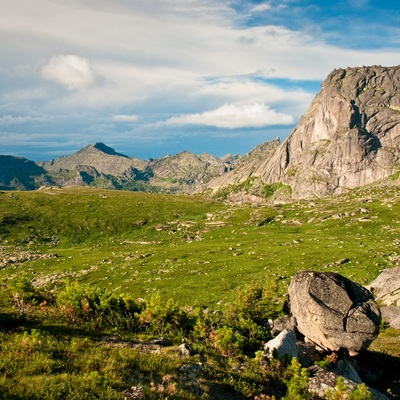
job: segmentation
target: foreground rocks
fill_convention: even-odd
[[[293,279],[289,287],[290,308],[293,316],[296,320],[296,326],[299,332],[322,349],[337,352],[344,348],[351,355],[355,355],[368,347],[378,334],[381,320],[381,314],[379,308],[372,295],[366,288],[336,273],[321,273],[309,271],[301,271]]]

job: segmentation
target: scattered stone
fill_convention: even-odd
[[[191,347],[186,343],[182,343],[178,348],[180,352],[181,355],[186,356],[190,356],[191,352]]]
[[[299,332],[323,349],[336,352],[342,349],[347,349],[350,355],[355,355],[368,347],[378,334],[381,317],[379,308],[370,292],[360,285],[336,273],[331,272],[321,273],[310,271],[300,271],[293,279],[289,287],[289,292],[291,313],[295,318]]]
[[[265,355],[268,357],[272,357],[275,353],[278,358],[284,359],[289,357],[290,359],[293,357],[298,358],[298,353],[296,343],[296,338],[295,334],[292,330],[288,329],[284,329],[279,335],[265,344],[264,349]]]
[[[124,395],[126,400],[141,400],[145,399],[145,395],[144,388],[141,386],[134,386],[124,391]]]
[[[28,262],[38,260],[42,260],[59,257],[56,253],[42,254],[37,252],[22,250],[18,250],[12,251],[5,247],[0,247],[0,270],[10,265],[19,264],[23,264],[21,263]]]

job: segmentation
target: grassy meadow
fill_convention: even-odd
[[[84,188],[50,188],[29,192],[0,192],[0,279],[2,290],[0,317],[0,345],[3,358],[0,364],[0,391],[5,399],[34,399],[129,398],[124,391],[134,385],[143,385],[147,398],[205,399],[232,398],[304,398],[289,383],[300,373],[277,362],[267,364],[256,355],[263,339],[269,338],[261,322],[279,314],[292,276],[299,270],[335,271],[361,284],[368,284],[384,269],[399,264],[400,194],[397,182],[389,182],[354,190],[341,196],[282,204],[229,204],[207,195],[184,196]],[[195,350],[189,361],[204,366],[203,380],[187,388],[187,382],[181,382],[178,372],[183,360],[170,350],[145,353],[133,349],[133,345],[160,335],[167,336],[176,344],[188,340]],[[377,340],[376,351],[385,352],[385,342],[390,344],[389,356],[399,358],[396,332],[391,331]],[[24,305],[16,296],[17,290],[29,292]],[[111,346],[108,338],[116,336],[122,340],[122,346]],[[79,305],[68,302],[80,293]],[[264,312],[258,305],[274,304]],[[211,310],[222,310],[225,315],[213,314]],[[385,382],[386,388],[399,385]],[[106,296],[108,307],[103,306]]]
[[[276,281],[284,294],[291,277],[299,269],[307,269],[336,271],[362,284],[366,284],[376,277],[382,269],[395,265],[399,242],[400,207],[397,188],[366,190],[324,200],[278,205],[227,205],[206,197],[196,196],[179,196],[132,192],[107,191],[94,189],[53,189],[31,192],[0,192],[0,244],[5,255],[19,249],[54,254],[52,258],[10,264],[0,269],[0,277],[8,281],[24,274],[40,286],[57,284],[69,279],[92,283],[116,291],[143,298],[155,291],[165,298],[172,298],[183,304],[210,306],[217,302],[229,302],[237,288],[246,284]]]

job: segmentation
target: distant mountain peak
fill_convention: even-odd
[[[106,145],[102,142],[95,142],[97,143],[88,146],[88,148],[93,148],[106,154],[109,155],[121,156],[122,157],[129,158],[129,157],[123,154],[117,152],[112,148]]]

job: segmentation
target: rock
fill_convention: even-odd
[[[279,317],[272,322],[272,327],[271,332],[272,336],[276,336],[277,335],[285,329],[291,329],[293,332],[296,326],[296,321],[294,317],[288,315],[284,315],[284,316]]]
[[[159,345],[164,347],[173,345],[172,344],[172,342],[168,339],[164,337],[160,337],[160,338],[151,339],[147,342],[150,344],[154,344]]]
[[[359,375],[356,370],[353,366],[351,362],[347,360],[339,360],[337,366],[335,370],[336,374],[337,374],[356,383],[362,384],[362,381]]]
[[[394,268],[386,269],[373,281],[366,287],[374,294],[376,301],[386,306],[396,306],[400,307],[400,267],[396,267]]]
[[[297,360],[298,354],[296,343],[296,337],[293,330],[288,329],[284,329],[279,335],[265,344],[264,349],[265,354],[270,357],[274,354],[276,354],[278,358],[282,359],[295,357]]]
[[[400,307],[394,306],[384,306],[386,307],[381,307],[381,311],[383,320],[387,322],[389,326],[396,329],[400,329]]]
[[[186,356],[190,356],[191,352],[191,347],[186,343],[182,343],[178,348],[180,352],[181,355]]]
[[[341,349],[346,349],[351,355],[355,355],[367,347],[378,335],[381,318],[380,310],[371,293],[364,287],[336,273],[331,272],[323,273],[308,271],[300,271],[293,279],[289,287],[290,309],[296,321],[299,332],[324,350],[337,352]]]
[[[341,376],[333,372],[328,371],[318,366],[315,365],[307,369],[309,374],[308,389],[311,394],[316,396],[312,398],[326,399],[328,394],[334,390],[337,383],[338,378]],[[377,400],[387,400],[390,398],[385,395],[369,387],[368,389],[372,396],[372,399]],[[357,388],[358,384],[348,379],[344,378],[344,384],[347,388],[347,392],[351,392]],[[339,397],[345,399],[350,398],[347,396]],[[330,398],[340,398],[331,396]]]
[[[334,390],[338,379],[340,376],[334,372],[328,371],[316,365],[308,368],[307,371],[309,374],[308,390],[313,394],[323,399],[327,398],[328,391]],[[348,390],[353,390],[357,387],[356,383],[345,378],[344,381],[345,385],[350,389]]]
[[[209,187],[214,189],[223,185],[240,183],[252,177],[258,177],[266,184],[281,182],[292,187],[292,198],[310,198],[342,193],[356,187],[365,185],[397,173],[400,156],[400,95],[400,67],[369,66],[333,70],[323,83],[322,87],[295,128],[285,140],[267,154],[239,165],[222,180],[209,182]]]
[[[386,269],[373,281],[369,285],[365,286],[374,294],[376,301],[383,305],[381,308],[382,317],[392,328],[400,329],[400,267],[396,267],[394,268]]]
[[[124,391],[124,395],[126,400],[143,400],[145,399],[145,395],[144,388],[141,386],[134,386]]]
[[[187,379],[192,380],[197,379],[201,374],[203,370],[202,366],[198,364],[183,364],[179,369],[179,373],[183,374]]]

